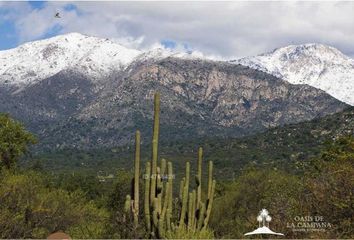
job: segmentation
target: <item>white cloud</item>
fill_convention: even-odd
[[[130,47],[145,49],[150,47],[164,39],[176,41],[178,47],[185,43],[193,50],[217,57],[231,58],[257,54],[290,44],[298,44],[312,42],[318,42],[334,46],[349,55],[354,55],[354,2],[73,2],[78,10],[64,10],[65,2],[48,2],[41,10],[33,10],[26,8],[14,20],[18,30],[21,41],[28,41],[42,36],[56,25],[60,25],[63,33],[74,31],[96,36],[112,38]],[[61,11],[63,17],[59,20],[52,17],[57,8]]]

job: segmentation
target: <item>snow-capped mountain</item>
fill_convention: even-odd
[[[144,62],[148,60],[158,61],[170,57],[185,59],[207,59],[202,55],[196,52],[186,53],[160,48],[144,51],[127,48],[111,40],[83,35],[78,33],[70,33],[43,40],[26,43],[16,48],[0,52],[0,84],[17,87],[14,89],[22,89],[54,75],[64,70],[74,70],[89,77],[91,80],[104,78],[112,72],[122,71],[134,62]],[[354,60],[346,56],[335,48],[319,44],[307,44],[303,45],[293,45],[277,49],[272,52],[261,55],[230,61],[268,73],[294,84],[307,84],[324,91],[344,102],[354,106]]]
[[[193,53],[181,53],[166,49],[158,48],[145,52],[134,49],[130,49],[108,39],[93,37],[77,33],[71,33],[62,35],[43,40],[26,43],[16,48],[4,51],[0,51],[0,84],[22,87],[34,84],[41,80],[52,76],[63,70],[73,69],[88,76],[92,79],[102,78],[112,72],[122,70],[134,61],[143,61],[149,59],[155,59],[157,60],[169,57],[186,58],[199,58],[200,56]]]
[[[0,69],[1,83],[5,83],[11,85],[26,85],[54,75],[59,72],[65,69],[75,68],[93,76],[101,74],[112,68],[120,68],[125,66],[129,63],[142,52],[126,48],[107,39],[91,37],[76,33],[72,33],[38,41],[30,42],[22,45],[16,48],[4,51],[0,51]]]
[[[40,138],[41,148],[47,149],[73,147],[88,148],[102,146],[112,146],[128,144],[132,139],[132,133],[137,128],[141,130],[143,136],[149,136],[150,124],[152,117],[152,98],[155,91],[161,92],[161,126],[162,132],[161,139],[172,141],[205,137],[237,137],[262,131],[270,127],[305,121],[341,111],[348,106],[319,89],[308,85],[295,85],[276,77],[281,75],[275,73],[271,74],[240,65],[219,61],[211,61],[197,53],[182,53],[160,48],[144,51],[126,48],[110,40],[73,33],[44,40],[27,43],[17,48],[0,52],[0,112],[6,112],[22,122]],[[326,65],[342,65],[336,61],[343,55],[339,55],[325,61]],[[320,53],[315,59],[323,57]]]
[[[293,45],[276,49],[269,53],[263,54],[258,56],[248,57],[232,61],[252,68],[266,72],[285,80],[293,84],[307,84],[317,88],[323,90],[334,97],[350,105],[354,105],[354,60],[345,55],[338,50],[332,47],[320,44],[305,44],[303,45]]]

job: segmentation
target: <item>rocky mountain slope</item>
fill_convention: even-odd
[[[309,121],[272,128],[264,132],[239,138],[219,138],[215,137],[178,141],[171,144],[163,143],[159,146],[161,157],[172,160],[175,167],[183,171],[186,160],[195,159],[198,146],[203,146],[205,156],[208,160],[212,160],[215,165],[215,171],[221,179],[229,179],[233,177],[244,170],[245,166],[254,165],[260,167],[279,169],[285,169],[289,172],[293,172],[298,173],[302,171],[307,171],[306,160],[319,154],[323,149],[325,145],[342,136],[354,136],[354,106],[341,112],[331,115]],[[45,153],[34,156],[47,169],[58,171],[66,171],[71,172],[78,169],[82,170],[91,171],[95,174],[99,170],[109,173],[113,173],[122,168],[128,169],[132,168],[133,161],[131,160],[134,155],[134,148],[130,148],[126,146],[120,147],[104,147],[100,149],[79,150],[75,149],[70,149],[58,151],[54,153]],[[149,139],[147,143],[142,145],[142,159],[147,161],[150,157],[151,148]],[[24,164],[34,164],[30,161],[24,161]]]
[[[161,92],[161,141],[167,142],[213,136],[225,137],[230,136],[234,137],[246,135],[265,130],[270,127],[304,121],[334,113],[342,110],[348,106],[322,91],[307,85],[294,85],[266,73],[246,67],[225,62],[210,61],[196,57],[191,54],[182,54],[161,50],[142,52],[125,48],[110,41],[76,34],[69,34],[45,40],[26,44],[18,48],[0,52],[0,112],[8,112],[16,118],[22,121],[40,137],[39,148],[49,150],[67,148],[92,148],[123,145],[132,141],[135,129],[141,129],[144,142],[151,136],[152,107],[152,98],[155,91]]]
[[[320,44],[305,44],[303,45],[293,45],[277,49],[272,52],[252,57],[248,57],[233,61],[232,62],[251,67],[251,68],[263,71],[288,81],[293,84],[307,84],[325,91],[334,97],[350,105],[354,105],[354,60],[345,55],[336,49],[332,47]]]

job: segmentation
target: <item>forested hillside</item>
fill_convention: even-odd
[[[195,159],[198,146],[204,147],[205,157],[209,160],[213,160],[217,171],[219,171],[221,177],[227,179],[238,175],[245,166],[252,165],[261,167],[266,166],[297,172],[302,170],[303,166],[308,158],[318,155],[327,143],[340,136],[347,135],[353,135],[354,123],[354,108],[350,107],[342,112],[325,117],[306,122],[279,127],[274,128],[252,136],[241,138],[230,138],[222,139],[218,138],[210,139],[201,139],[193,141],[175,142],[167,142],[161,141],[160,148],[161,157],[172,160],[177,167],[183,167],[185,161]],[[34,164],[50,171],[61,172],[73,172],[77,171],[88,172],[94,175],[101,171],[104,175],[113,174],[119,168],[130,169],[132,166],[133,149],[131,144],[123,147],[97,149],[90,151],[81,151],[74,149],[69,149],[61,151],[56,151],[45,154],[30,156],[22,160],[23,164],[29,167]],[[142,143],[142,157],[143,161],[149,160],[150,156],[150,145],[147,143]]]

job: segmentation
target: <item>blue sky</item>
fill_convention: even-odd
[[[270,51],[276,48],[292,44],[319,43],[330,45],[337,48],[349,56],[354,56],[354,2],[205,2],[70,2],[8,2],[0,1],[0,50],[12,48],[26,42],[71,32],[77,32],[85,34],[114,40],[128,47],[140,49],[148,49],[152,47],[162,47],[184,51],[196,51],[217,58],[230,58],[248,56]],[[60,20],[53,16],[58,10],[62,16]]]
[[[2,12],[0,8],[0,34],[1,38],[0,45],[0,50],[4,50],[13,48],[19,45],[21,41],[18,36],[16,27],[12,19],[6,19],[5,15],[11,11],[11,7],[9,10],[3,10]],[[57,35],[61,33],[62,29],[60,25],[56,25],[50,28],[43,34],[35,38],[30,40],[35,40],[48,38]],[[40,10],[45,8],[47,1],[28,1],[27,3],[31,10],[32,11]],[[171,49],[175,49],[177,46],[177,42],[173,40],[169,39],[161,39],[160,44],[166,48]],[[65,4],[63,8],[64,11],[75,11],[80,16],[80,12],[74,4]],[[187,51],[189,51],[188,44],[184,43],[180,45]]]
[[[12,3],[8,2],[9,6],[7,9],[0,9],[0,37],[1,35],[0,44],[0,50],[4,50],[16,47],[23,42],[19,36],[18,31],[21,30],[17,28],[15,22],[13,18],[8,18],[7,15],[14,11],[15,7],[11,9],[11,4]],[[42,34],[29,40],[36,40],[48,38],[60,34],[62,29],[60,25],[54,25]],[[44,9],[47,3],[46,1],[30,1],[26,2],[19,3],[29,8],[28,10],[29,12]],[[67,11],[75,11],[75,6],[72,4],[66,4],[64,8]],[[53,10],[53,17],[55,13]]]
[[[4,10],[0,8],[0,37],[1,35],[0,42],[0,49],[6,49],[14,47],[17,45],[17,41],[15,27],[13,22],[9,20],[6,20],[1,18],[2,14],[4,14],[5,11]]]
[[[44,7],[46,1],[30,1],[29,4],[34,8],[39,9]]]

